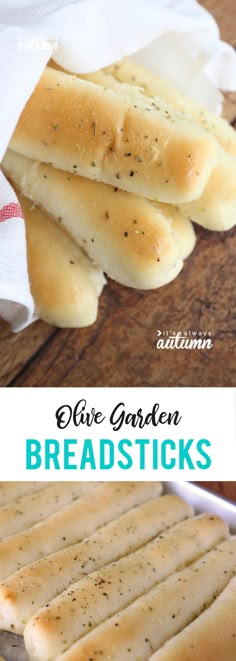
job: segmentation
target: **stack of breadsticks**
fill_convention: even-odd
[[[103,272],[125,286],[143,289],[157,288],[173,280],[181,270],[184,260],[195,247],[195,234],[191,220],[211,230],[227,230],[235,224],[236,196],[236,136],[232,127],[222,118],[198,106],[179,92],[170,84],[130,60],[126,59],[102,71],[86,75],[73,75],[58,69],[53,62],[47,67],[21,115],[2,165],[19,194],[26,222],[29,278],[38,316],[58,326],[85,326],[95,322],[99,296],[105,281]]]

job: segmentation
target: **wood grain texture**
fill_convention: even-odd
[[[122,287],[111,281],[107,285],[101,298],[97,323],[89,329],[77,330],[58,330],[38,321],[19,335],[12,335],[5,324],[0,324],[0,348],[1,352],[0,385],[19,386],[215,386],[234,386],[236,378],[235,337],[236,328],[235,315],[236,245],[234,231],[222,234],[209,232],[197,227],[198,242],[193,255],[188,259],[180,276],[172,283],[158,290],[150,292],[139,292]],[[191,330],[212,331],[214,347],[209,351],[193,350],[156,351],[156,333],[157,329],[178,331]],[[219,24],[222,38],[236,45],[235,0],[205,0],[201,4],[212,12]],[[225,103],[225,114],[232,123],[236,117],[236,94],[229,94]]]
[[[199,240],[193,256],[186,262],[183,272],[173,283],[161,289],[148,293],[126,289],[111,281],[106,288],[101,300],[97,323],[88,330],[72,331],[58,331],[43,348],[14,379],[12,385],[23,386],[151,386],[229,386],[235,384],[234,337],[232,273],[236,275],[235,262],[235,248],[232,238],[232,232],[224,234],[211,234],[203,230],[198,230]],[[213,333],[214,347],[208,351],[197,350],[193,351],[184,350],[162,351],[156,349],[156,332],[158,328],[183,331],[188,329],[209,331]]]
[[[216,494],[229,500],[235,503],[236,503],[236,482],[196,482],[197,485],[210,491],[212,491]]]
[[[39,354],[46,342],[48,342],[57,331],[54,327],[48,325],[40,321],[33,324],[19,334],[14,334],[10,332],[7,324],[0,319],[0,353],[1,357],[0,368],[0,385],[2,386],[6,385],[18,374],[25,368],[29,361],[33,360],[35,354]]]

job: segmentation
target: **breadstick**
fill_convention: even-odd
[[[196,237],[193,225],[186,213],[185,217],[176,206],[172,205],[165,204],[159,203],[154,203],[161,213],[171,225],[172,229],[176,236],[178,242],[180,254],[182,259],[184,260],[190,255],[194,248],[196,243]]]
[[[97,529],[122,513],[127,511],[132,507],[160,494],[162,489],[160,482],[145,482],[139,483],[132,482],[118,483],[113,482],[100,485],[90,493],[86,494],[73,503],[63,508],[49,517],[45,521],[41,521],[25,531],[7,538],[0,542],[0,580],[3,580],[18,569],[53,552],[80,541],[91,534]]]
[[[227,526],[222,520],[215,517],[213,521],[209,515],[204,515],[179,524],[136,552],[109,565],[72,584],[69,588],[31,618],[27,624],[24,633],[24,637],[26,648],[31,659],[35,661],[46,661],[57,656],[70,647],[73,643],[99,624],[128,605],[153,586],[163,580],[178,569],[190,563],[227,536]]]
[[[111,277],[124,285],[145,289],[161,286],[172,280],[179,272],[183,266],[178,240],[171,224],[159,209],[151,202],[109,186],[79,177],[73,177],[48,165],[37,163],[8,150],[3,162],[4,168],[22,192],[45,210],[64,227],[77,243],[85,248],[91,259]]]
[[[214,114],[200,108],[194,111],[195,105],[190,101],[190,105],[193,109],[192,117],[199,123],[204,122],[207,129],[211,132],[215,133],[223,147],[219,151],[219,159],[217,165],[212,172],[201,196],[195,200],[179,206],[179,210],[192,220],[208,229],[221,231],[228,230],[234,226],[236,221],[236,145],[236,134],[234,129],[223,119]],[[141,88],[136,87],[137,80],[140,86],[145,70],[142,66],[139,73],[139,66],[127,59],[118,64],[118,69],[115,64],[107,70],[113,71],[113,75],[101,71],[86,75],[86,79],[105,85],[112,89],[119,90],[126,94],[132,94],[132,83],[134,97],[139,97]],[[159,89],[158,80],[155,85],[155,75],[146,71],[147,82],[145,89],[145,96],[155,96],[155,90]],[[171,85],[161,80],[160,89],[156,94],[161,94],[163,88],[172,89]],[[185,99],[188,104],[188,99],[176,92],[177,99]],[[120,80],[128,81],[130,85],[116,81],[117,75]],[[177,110],[181,110],[176,102],[174,106]],[[169,101],[168,93],[163,99]],[[229,144],[233,148],[228,150]],[[152,78],[154,82],[151,84]]]
[[[180,252],[182,259],[186,259],[195,247],[196,238],[193,226],[187,217],[181,214],[178,208],[172,205],[158,202],[154,204],[170,223],[177,237],[179,245]],[[134,86],[118,82],[113,76],[108,74],[101,70],[94,73],[84,75],[76,74],[77,77],[83,79],[93,82],[120,92],[126,93],[130,96],[140,95],[142,89]],[[50,67],[56,68],[58,70],[63,70],[54,62],[50,60]]]
[[[44,213],[30,203],[22,194],[19,199],[24,215],[26,227],[27,251],[27,257],[30,285],[35,304],[35,311],[37,316],[46,321],[59,327],[82,327],[90,325],[96,321],[99,296],[105,283],[105,279],[101,271],[93,265],[78,245],[58,226]]]
[[[82,80],[94,83],[101,86],[106,89],[112,89],[113,91],[125,93],[125,94],[134,98],[137,96],[143,95],[143,87],[139,85],[139,86],[133,83],[127,83],[117,80],[113,73],[109,73],[105,68],[104,70],[100,69],[100,70],[90,73],[82,74],[73,73],[73,75]],[[57,63],[50,59],[49,67],[70,75],[72,73],[60,67]]]
[[[157,103],[142,98],[134,100],[129,96],[80,79],[75,76],[47,67],[22,113],[10,143],[10,148],[28,157],[42,161],[69,172],[107,183],[127,191],[149,198],[172,203],[183,203],[200,197],[212,171],[218,160],[218,145],[214,137],[202,128],[175,112],[173,108],[160,99]]]
[[[87,661],[91,659],[103,658],[112,661],[128,661],[136,659],[146,661],[150,656],[154,652],[170,638],[181,630],[197,617],[201,612],[211,604],[218,594],[222,591],[236,571],[236,536],[222,543],[215,549],[207,553],[189,567],[174,574],[135,601],[129,606],[100,625],[75,643],[68,651],[57,657],[57,661]]]
[[[236,576],[229,583],[222,593],[218,596],[215,602],[180,633],[172,638],[158,651],[151,656],[150,661],[191,661],[199,661],[199,658],[208,661],[235,661],[236,657],[236,642],[235,619],[236,597]]]
[[[52,483],[50,482],[19,482],[15,482],[0,482],[0,506],[4,505],[14,500],[19,497],[39,491],[44,489]]]
[[[212,173],[210,178],[202,195],[199,199],[188,204],[181,205],[180,210],[189,218],[199,224],[208,229],[222,231],[228,230],[234,226],[236,222],[236,159],[222,150],[221,149],[219,163]]]
[[[36,493],[25,495],[0,508],[0,539],[14,534],[31,526],[35,523],[49,516],[58,510],[96,487],[98,483],[94,482],[71,482],[67,483],[53,484],[44,489],[40,494]]]
[[[193,515],[192,508],[179,498],[173,495],[164,495],[163,497],[150,500],[130,510],[101,528],[87,539],[48,556],[19,570],[10,576],[4,583],[0,584],[0,628],[22,634],[27,621],[34,613],[64,590],[71,584],[97,569],[139,548],[152,539],[161,532],[182,520]]]
[[[178,111],[193,119],[198,124],[209,131],[214,135],[225,150],[232,155],[236,157],[236,134],[234,130],[227,121],[215,113],[201,106],[183,94],[169,81],[163,78],[142,66],[131,59],[126,58],[106,68],[105,71],[108,75],[107,85],[110,87],[110,77],[113,76],[116,81],[141,88],[144,95],[150,97],[160,96],[166,102],[171,105]],[[105,85],[105,81],[102,83],[102,76],[99,81],[93,80]],[[97,72],[88,76],[96,76]]]

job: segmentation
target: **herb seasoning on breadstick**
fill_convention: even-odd
[[[195,199],[200,196],[218,159],[218,147],[216,139],[203,129],[179,114],[170,106],[161,101],[157,103],[141,96],[134,101],[130,96],[111,90],[60,71],[47,67],[22,113],[10,143],[12,149],[24,155],[47,163],[51,162],[53,166],[88,178],[115,185],[129,192],[165,202],[182,203]],[[123,154],[128,151],[132,153],[127,166],[127,159]],[[161,168],[156,164],[162,160]],[[191,159],[187,158],[191,149]],[[141,161],[134,160],[137,155]],[[158,136],[158,142],[154,139]]]

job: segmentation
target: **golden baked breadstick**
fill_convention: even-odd
[[[134,100],[129,96],[103,87],[57,70],[47,67],[22,113],[10,142],[11,149],[28,157],[42,161],[69,172],[117,186],[122,189],[149,198],[172,203],[183,203],[200,197],[212,171],[218,161],[218,143],[211,134],[179,114],[170,106],[161,100],[157,103],[141,96]]]
[[[193,226],[188,217],[188,214],[182,214],[176,206],[157,202],[155,205],[171,224],[178,239],[180,252],[182,259],[186,259],[194,248],[196,242],[196,238]],[[118,92],[122,92],[134,97],[142,93],[142,88],[137,87],[133,84],[128,84],[117,81],[113,75],[109,74],[102,70],[88,74],[73,74],[77,77],[106,87]],[[50,66],[51,67],[68,74],[51,59]]]
[[[236,657],[236,640],[235,621],[236,599],[236,577],[234,577],[223,591],[208,609],[198,617],[180,633],[173,637],[158,651],[151,656],[150,661],[200,661],[198,660],[208,661],[235,661]]]
[[[100,70],[91,73],[81,74],[73,73],[73,77],[74,76],[82,80],[88,81],[94,83],[103,87],[107,89],[112,89],[113,91],[126,93],[129,96],[134,97],[138,95],[143,94],[143,88],[137,85],[118,81],[112,73],[109,73],[105,70],[100,69]],[[50,59],[49,67],[70,75],[72,73],[60,67],[57,63]]]
[[[36,482],[32,481],[26,482],[15,482],[0,482],[0,506],[7,504],[19,497],[39,491],[44,489],[52,483],[48,482]]]
[[[177,239],[181,256],[184,261],[192,252],[195,246],[196,242],[196,235],[194,229],[193,223],[189,220],[188,214],[184,215],[178,208],[173,205],[158,203],[154,202],[154,204],[160,212],[166,219],[171,225]]]
[[[127,511],[134,506],[146,501],[162,492],[162,485],[158,482],[132,482],[118,483],[114,482],[99,485],[92,491],[48,517],[45,521],[41,521],[28,529],[0,541],[0,580],[3,580],[15,571],[34,561],[81,540],[91,534],[97,529],[122,513]]]
[[[11,631],[13,626],[15,633],[22,634],[27,621],[36,611],[58,595],[70,585],[93,571],[134,551],[142,546],[164,530],[193,515],[192,507],[176,496],[172,495],[165,495],[160,498],[155,498],[133,508],[99,529],[85,540],[61,550],[26,566],[16,572],[0,585],[0,625],[3,629]]]
[[[180,213],[177,207],[169,204],[155,203],[155,205],[171,224],[178,239],[180,252],[182,259],[187,258],[194,248],[196,241],[194,229],[192,224],[187,217]],[[132,96],[132,94],[140,94],[140,89],[136,88],[132,85],[121,84],[115,80],[113,76],[105,73],[105,72],[101,70],[91,74],[81,75],[77,75],[78,78],[84,79],[104,86],[104,85],[116,91],[122,91]],[[63,71],[58,65],[52,61],[50,63],[50,67]],[[96,197],[96,187],[94,187],[94,194]]]
[[[102,271],[94,265],[76,243],[40,209],[30,203],[22,194],[19,199],[24,215],[26,225],[27,257],[30,285],[35,304],[36,313],[41,319],[60,327],[83,327],[92,324],[96,321],[98,306],[98,300],[105,281]]]
[[[180,211],[188,218],[208,229],[221,231],[228,230],[234,226],[236,221],[236,132],[223,118],[202,109],[176,91],[168,81],[163,81],[157,76],[141,67],[134,62],[127,59],[108,68],[109,73],[99,71],[82,77],[97,83],[106,85],[110,88],[125,93],[133,94],[134,98],[140,98],[141,87],[136,87],[136,83],[141,85],[141,80],[146,80],[145,87],[142,92],[149,97],[158,94],[166,101],[173,102],[173,106],[178,110],[182,110],[183,98],[188,110],[192,109],[192,117],[197,123],[202,124],[219,139],[222,146],[219,150],[219,160],[210,177],[201,196],[195,200],[179,206]]]
[[[169,81],[160,77],[160,76],[129,58],[124,59],[104,69],[110,78],[111,74],[117,81],[141,88],[144,95],[150,97],[160,96],[164,100],[171,105],[178,111],[192,118],[198,124],[209,131],[214,135],[225,150],[232,155],[236,157],[236,134],[234,130],[226,120],[215,113],[201,106],[182,93]],[[95,82],[94,74],[87,75]],[[102,76],[96,81],[102,84]],[[110,80],[107,85],[110,87]],[[105,86],[105,78],[103,83]]]
[[[36,661],[45,661],[56,657],[72,645],[76,641],[102,622],[125,607],[178,569],[188,565],[227,536],[227,527],[223,521],[215,517],[213,522],[209,515],[202,515],[179,524],[137,551],[93,573],[73,584],[64,592],[37,613],[28,622],[24,631],[24,637],[26,648],[30,657]]]
[[[208,229],[220,231],[228,230],[236,224],[236,159],[221,149],[219,162],[217,166],[213,171],[211,176],[202,195],[199,199],[188,204],[180,205],[180,209],[187,217]]]
[[[178,240],[170,222],[162,212],[152,202],[135,195],[126,193],[110,186],[79,177],[74,177],[65,172],[44,164],[37,163],[12,151],[7,151],[3,161],[3,167],[23,193],[43,208],[69,232],[76,242],[85,248],[91,259],[111,277],[124,285],[144,289],[159,287],[172,280],[181,270],[183,263]]]
[[[0,539],[14,534],[31,526],[35,523],[49,516],[82,495],[92,490],[99,483],[89,482],[71,482],[67,483],[52,483],[39,493],[28,494],[0,507]]]
[[[236,572],[236,536],[222,543],[217,547],[203,556],[189,567],[174,574],[135,601],[129,606],[107,620],[75,643],[68,651],[57,657],[57,661],[85,661],[102,657],[111,661],[128,661],[135,659],[147,661],[153,652],[192,621],[213,602],[216,597],[226,586]]]

